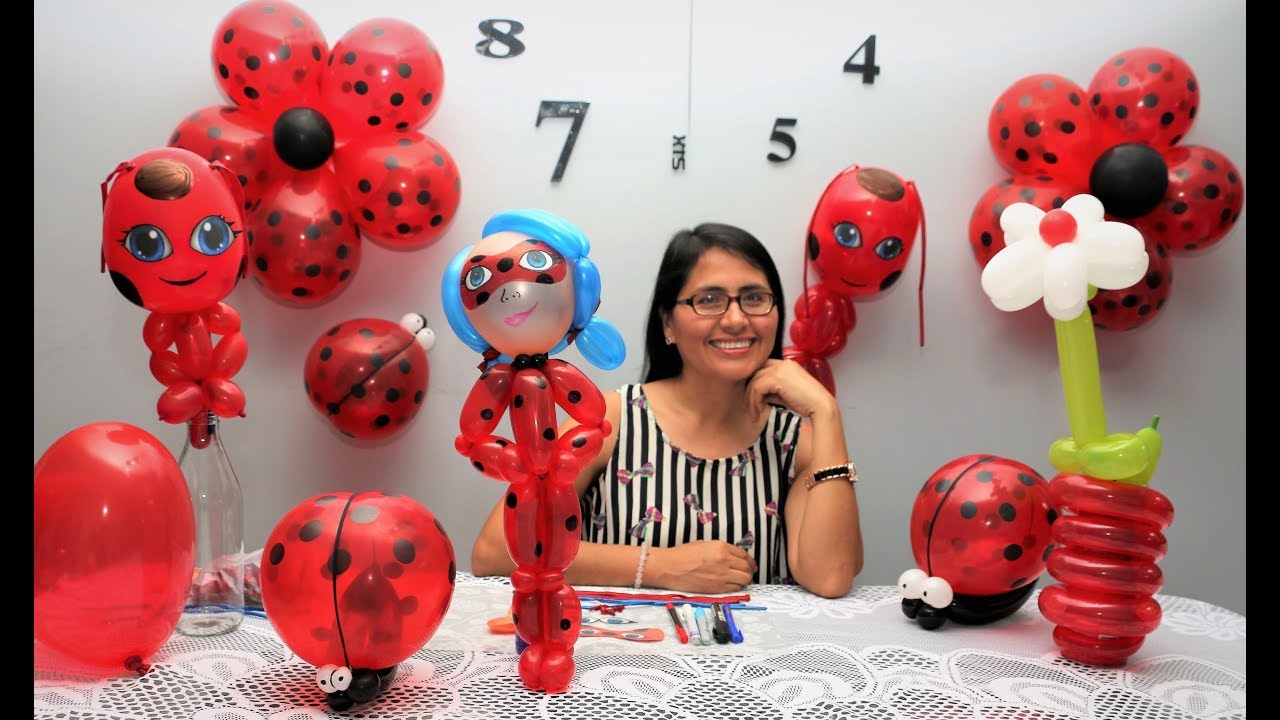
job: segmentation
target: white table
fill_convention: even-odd
[[[398,666],[394,683],[374,700],[340,713],[330,709],[315,682],[315,670],[281,643],[268,620],[249,616],[235,632],[212,638],[172,637],[151,660],[152,668],[145,676],[97,677],[36,644],[34,674],[34,718],[99,719],[299,720],[322,717],[407,719],[444,718],[541,718],[563,720],[650,720],[654,718],[863,718],[1179,720],[1245,718],[1246,621],[1239,614],[1193,599],[1158,594],[1164,621],[1124,667],[1107,670],[1062,659],[1032,596],[1015,614],[984,627],[950,623],[930,632],[902,615],[896,586],[861,586],[843,599],[827,600],[788,586],[750,586],[751,604],[769,608],[734,614],[745,638],[742,644],[700,646],[679,643],[663,607],[629,606],[620,614],[640,627],[659,627],[667,636],[657,644],[582,637],[575,645],[576,674],[570,691],[552,695],[525,690],[517,672],[513,636],[490,634],[485,621],[506,614],[512,591],[507,580],[460,574],[449,611],[428,644]]]

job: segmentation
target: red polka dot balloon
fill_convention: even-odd
[[[456,570],[454,549],[444,528],[430,510],[408,496],[387,492],[331,492],[312,497],[295,506],[275,525],[264,546],[261,571],[262,600],[268,619],[284,644],[305,661],[326,671],[320,683],[333,707],[372,699],[389,676],[389,671],[424,646],[438,628],[448,610],[454,590]]]
[[[420,132],[439,106],[444,88],[443,62],[436,46],[420,28],[396,18],[376,18],[354,25],[331,48],[313,17],[287,0],[249,0],[232,9],[216,27],[212,41],[213,71],[218,88],[231,104],[205,107],[184,117],[169,137],[169,144],[227,164],[244,188],[250,271],[258,287],[273,299],[292,307],[314,307],[333,299],[349,287],[360,264],[362,241],[367,239],[393,250],[414,250],[432,244],[445,234],[459,206],[461,182],[456,164],[443,146]]]
[[[304,372],[304,386],[311,404],[344,436],[364,441],[382,440],[396,435],[415,418],[425,399],[429,380],[428,350],[434,345],[434,334],[421,314],[408,313],[397,323],[376,318],[360,318],[346,321],[330,327],[314,342],[306,357]]]
[[[1067,78],[1049,73],[1030,74],[1014,82],[995,100],[988,118],[988,142],[1002,168],[1013,174],[988,187],[976,204],[969,223],[969,240],[981,268],[1005,245],[998,218],[1012,202],[1027,202],[1047,212],[1077,194],[1089,194],[1101,200],[1108,219],[1136,227],[1146,238],[1153,268],[1138,287],[1101,291],[1089,305],[1096,329],[1116,331],[1134,330],[1152,321],[1169,300],[1172,274],[1168,256],[1200,255],[1215,245],[1235,226],[1243,207],[1243,180],[1236,166],[1221,153],[1209,147],[1183,144],[1200,110],[1200,83],[1187,63],[1171,51],[1154,47],[1135,47],[1113,55],[1094,75],[1086,91]]]
[[[911,545],[917,566],[929,576],[947,580],[956,596],[995,596],[1030,586],[1042,575],[1050,550],[1050,527],[1057,517],[1057,509],[1050,496],[1048,483],[1032,468],[1020,462],[991,455],[976,454],[959,457],[943,465],[925,481],[913,505],[910,524]]]

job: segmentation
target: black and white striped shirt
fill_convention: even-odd
[[[758,568],[753,583],[789,583],[782,509],[794,471],[795,449],[802,417],[782,408],[772,407],[762,433],[751,446],[736,455],[717,459],[703,459],[689,454],[672,445],[655,420],[639,384],[627,384],[618,390],[622,401],[616,446],[603,474],[585,490],[582,498],[583,540],[598,543],[670,547],[696,540],[721,540],[738,545],[754,555]]]

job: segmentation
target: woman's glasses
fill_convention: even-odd
[[[757,316],[767,314],[774,308],[774,294],[763,291],[749,291],[737,296],[730,295],[724,292],[714,291],[699,293],[684,299],[676,300],[676,304],[689,305],[696,314],[707,316],[721,315],[727,311],[731,301],[736,302],[744,314]]]

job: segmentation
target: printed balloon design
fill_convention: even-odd
[[[181,424],[210,410],[222,418],[244,415],[245,398],[242,389],[231,379],[245,363],[248,350],[237,312],[223,301],[247,270],[241,187],[227,167],[180,148],[165,147],[149,150],[119,164],[102,183],[103,213],[101,254],[103,271],[108,271],[116,290],[132,303],[151,311],[141,333],[151,354],[149,366],[154,377],[167,388],[156,403],[157,415],[165,422]]]
[[[903,595],[902,610],[926,629],[938,629],[949,618],[963,624],[980,625],[1000,619],[1016,611],[1029,598],[1052,550],[1051,527],[1059,515],[1050,493],[1049,485],[1037,471],[1020,462],[991,455],[977,454],[958,457],[942,466],[924,483],[913,505],[910,523],[911,546],[917,567],[904,572],[899,581]]]
[[[891,171],[854,165],[840,172],[827,186],[815,207],[807,233],[805,252],[805,292],[794,304],[794,318],[788,332],[792,343],[783,349],[784,356],[801,364],[835,394],[834,380],[827,359],[842,350],[856,322],[854,299],[873,297],[890,289],[901,277],[923,220],[923,211],[914,183],[904,180]],[[818,282],[810,286],[807,271],[814,271]]]
[[[152,655],[168,640],[181,615],[194,567],[195,529],[190,496],[179,463],[157,438],[138,427],[121,422],[96,422],[73,429],[58,439],[37,460],[34,471],[34,640],[84,663],[120,672],[145,673]]]
[[[1004,209],[1015,202],[1028,203],[1046,212],[1060,207],[1068,198],[1085,193],[1098,198],[1106,209],[1109,220],[1128,222],[1142,233],[1152,262],[1143,281],[1125,289],[1100,289],[1088,304],[1095,328],[1120,332],[1140,328],[1154,319],[1169,299],[1173,276],[1170,256],[1199,256],[1215,245],[1234,227],[1244,204],[1243,178],[1229,158],[1208,146],[1183,144],[1200,110],[1200,86],[1191,68],[1175,53],[1156,47],[1136,47],[1114,55],[1096,72],[1087,89],[1058,74],[1042,73],[1019,78],[996,99],[988,119],[988,141],[1000,165],[1010,175],[991,186],[980,196],[969,221],[969,240],[981,268],[1006,244],[999,220]]]
[[[461,183],[457,166],[445,147],[421,131],[440,103],[444,85],[443,63],[435,46],[424,32],[401,19],[379,18],[356,24],[330,48],[314,20],[297,6],[280,0],[249,0],[227,14],[216,29],[212,44],[213,71],[220,91],[231,104],[210,105],[188,115],[177,125],[168,142],[232,167],[244,189],[250,275],[269,297],[291,307],[313,307],[332,299],[348,287],[360,264],[363,238],[399,252],[423,248],[440,239],[453,219],[460,201]]]
[[[304,371],[304,386],[311,404],[344,436],[359,440],[380,440],[397,435],[415,418],[425,399],[429,381],[428,351],[434,346],[435,336],[422,314],[408,313],[397,323],[375,318],[363,318],[346,321],[330,328],[317,339],[307,354]]]
[[[317,667],[317,681],[331,707],[340,711],[371,700],[393,682],[396,666],[424,646],[437,630],[451,604],[456,578],[455,554],[447,532],[430,510],[411,498],[394,492],[325,492],[296,505],[275,526],[265,543],[261,571],[262,600],[269,621],[283,642],[303,660]]]

